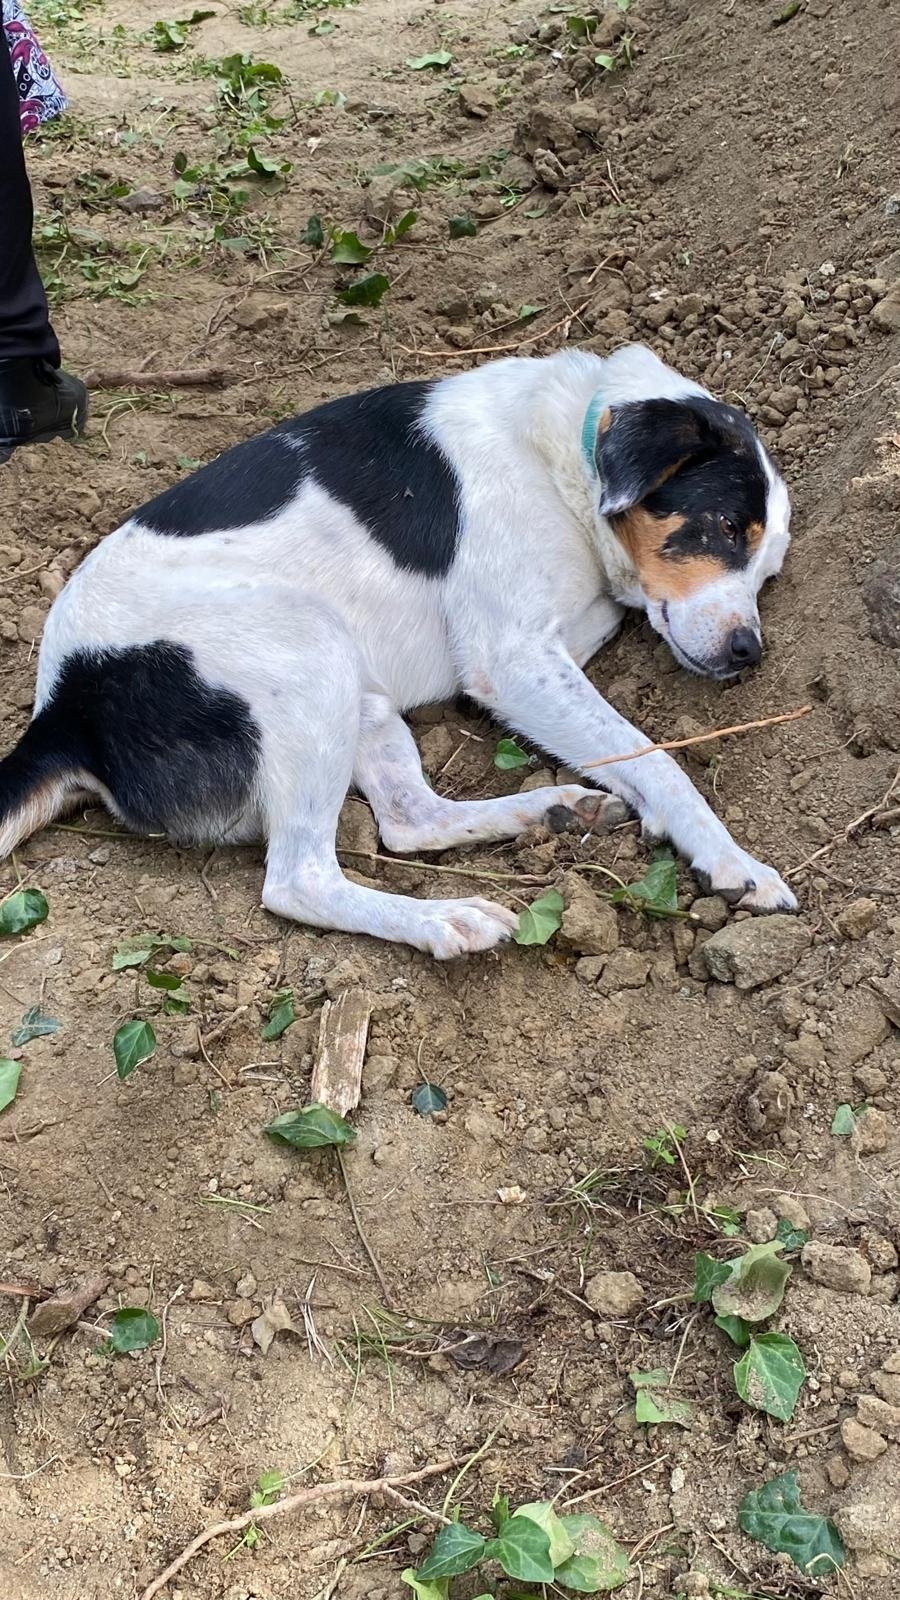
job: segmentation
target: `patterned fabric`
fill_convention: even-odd
[[[62,113],[68,107],[68,101],[35,35],[31,25],[16,0],[0,0],[4,30],[19,94],[21,127],[23,135],[34,130],[42,123]]]

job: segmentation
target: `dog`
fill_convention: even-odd
[[[761,659],[758,590],[782,565],[789,540],[790,504],[785,484],[745,415],[664,364],[646,347],[632,344],[604,358],[583,352],[498,360],[436,381],[411,381],[331,401],[229,450],[147,503],[85,558],[49,612],[40,651],[34,717],[16,749],[0,763],[0,855],[86,794],[98,797],[127,827],[189,844],[268,841],[263,903],[271,912],[306,924],[400,941],[444,959],[496,946],[516,927],[515,914],[485,899],[420,900],[366,888],[343,877],[334,848],[338,813],[351,786],[368,799],[387,850],[415,853],[514,837],[561,804],[590,827],[610,798],[580,784],[476,801],[450,801],[429,788],[402,712],[464,692],[504,723],[578,772],[598,757],[627,755],[647,741],[600,696],[581,669],[618,630],[626,608],[638,608],[688,671],[728,680]],[[706,888],[756,912],[794,911],[796,900],[778,874],[739,847],[672,757],[657,753],[603,767],[602,784],[637,813],[646,835],[671,841]]]

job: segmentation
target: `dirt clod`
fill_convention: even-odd
[[[590,1306],[601,1316],[612,1317],[627,1317],[638,1311],[645,1301],[645,1292],[636,1275],[629,1271],[609,1271],[596,1274],[585,1285],[585,1298]]]
[[[791,972],[809,945],[811,936],[807,927],[794,917],[778,914],[768,917],[735,922],[713,934],[703,947],[703,959],[711,976],[722,983],[734,983],[738,989],[745,991],[753,989]]]
[[[856,1251],[847,1247],[830,1245],[817,1241],[809,1241],[803,1248],[801,1258],[803,1267],[816,1282],[843,1293],[867,1294],[871,1283],[871,1270],[867,1261]]]

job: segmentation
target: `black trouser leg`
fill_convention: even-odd
[[[59,345],[49,319],[46,296],[35,261],[32,245],[33,203],[24,160],[19,113],[19,98],[4,30],[0,24],[0,361],[17,358],[43,359],[58,368],[60,361]]]

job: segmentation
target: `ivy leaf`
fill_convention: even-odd
[[[120,1080],[124,1081],[135,1071],[138,1066],[151,1057],[156,1047],[156,1036],[149,1023],[135,1018],[119,1027],[114,1036],[113,1045],[117,1073]]]
[[[554,1578],[554,1565],[550,1558],[550,1539],[544,1529],[529,1517],[523,1517],[517,1513],[502,1524],[495,1538],[489,1542],[484,1551],[484,1558],[497,1560],[508,1576],[525,1581],[539,1583],[551,1583]]]
[[[428,1557],[415,1575],[419,1581],[428,1581],[456,1576],[469,1571],[485,1558],[487,1543],[483,1536],[461,1523],[455,1522],[440,1529]]]
[[[42,892],[36,889],[29,888],[17,890],[0,903],[0,936],[9,936],[25,932],[47,919],[49,908],[48,903]]]
[[[628,1374],[636,1392],[635,1418],[638,1423],[655,1424],[676,1424],[686,1428],[690,1427],[693,1419],[692,1408],[687,1402],[671,1397],[669,1389],[670,1378],[666,1369],[654,1369],[647,1372],[633,1371]]]
[[[249,144],[246,150],[246,163],[250,171],[263,178],[270,178],[280,175],[288,175],[292,169],[292,163],[285,159],[280,159],[266,156],[260,153],[254,144]]]
[[[156,52],[161,53],[176,51],[182,49],[187,42],[187,37],[183,26],[177,21],[156,20],[153,25],[153,47]]]
[[[800,1249],[808,1242],[809,1234],[807,1230],[793,1226],[787,1218],[779,1218],[776,1234],[776,1239],[780,1241],[784,1247],[785,1251],[792,1252]]]
[[[413,1569],[408,1567],[401,1575],[401,1581],[412,1588],[418,1600],[447,1600],[449,1593],[449,1579],[439,1580],[433,1582],[421,1581]]]
[[[313,214],[308,219],[306,226],[301,235],[301,242],[315,248],[323,247],[325,237],[323,224],[320,216]]]
[[[509,1496],[502,1496],[495,1491],[490,1512],[491,1520],[496,1532],[511,1516]]]
[[[838,1105],[834,1115],[830,1130],[833,1135],[840,1137],[849,1137],[854,1132],[856,1125],[856,1118],[852,1105],[845,1103]]]
[[[44,1014],[38,1006],[32,1006],[23,1015],[21,1024],[11,1034],[12,1044],[17,1048],[27,1044],[36,1038],[50,1036],[59,1031],[61,1025],[59,1021]]]
[[[604,71],[609,72],[615,68],[615,57],[608,53],[599,53],[594,58],[594,63]]]
[[[448,1098],[444,1090],[439,1086],[429,1082],[419,1085],[411,1094],[411,1105],[416,1112],[423,1116],[430,1116],[447,1108]]]
[[[752,1335],[752,1326],[740,1316],[726,1314],[715,1317],[714,1321],[716,1326],[726,1333],[733,1343],[740,1348],[745,1348],[749,1345]]]
[[[744,1532],[773,1552],[786,1554],[802,1572],[824,1576],[844,1566],[846,1555],[838,1530],[830,1519],[808,1511],[802,1506],[796,1473],[791,1470],[747,1494],[739,1508],[739,1525]]]
[[[377,307],[390,287],[390,281],[384,273],[373,273],[355,281],[339,292],[337,298],[342,304],[353,307],[360,306]]]
[[[670,851],[660,851],[655,854],[643,878],[622,888],[615,888],[610,897],[612,904],[626,906],[650,916],[665,917],[678,912],[677,888],[677,863]]]
[[[186,937],[159,935],[145,933],[123,941],[114,952],[111,965],[113,972],[146,965],[154,953],[163,950],[184,953],[192,951],[192,941]]]
[[[182,987],[182,980],[179,974],[169,973],[148,968],[145,975],[151,988],[172,992]]]
[[[158,1319],[152,1313],[141,1308],[126,1308],[117,1311],[113,1317],[110,1325],[108,1347],[111,1352],[122,1353],[144,1349],[156,1342],[160,1334],[160,1325]]]
[[[718,1261],[704,1252],[696,1252],[695,1257],[695,1277],[693,1299],[694,1303],[705,1303],[710,1301],[714,1290],[728,1280],[731,1275],[731,1263]]]
[[[0,1058],[0,1112],[6,1109],[14,1100],[16,1096],[21,1072],[21,1063],[7,1058]]]
[[[332,234],[332,246],[330,254],[333,262],[340,265],[360,265],[366,263],[372,255],[372,249],[361,241],[355,231],[344,231],[334,230]]]
[[[330,1146],[339,1147],[351,1144],[356,1140],[356,1132],[346,1120],[322,1104],[313,1104],[298,1110],[285,1112],[263,1128],[263,1132],[277,1142],[302,1150],[308,1150]]]
[[[387,244],[392,244],[409,232],[416,222],[419,214],[413,209],[403,214],[395,224],[388,227],[384,238]]]
[[[416,71],[429,69],[436,70],[442,70],[447,68],[453,60],[451,53],[445,50],[441,50],[422,55],[416,58],[407,58],[405,66]]]
[[[517,944],[525,946],[546,944],[561,925],[564,903],[562,895],[556,889],[549,889],[539,896],[520,914],[517,927],[513,933],[513,939]]]
[[[191,1006],[190,999],[181,992],[177,994],[169,994],[165,996],[163,1004],[163,1014],[168,1015],[182,1016],[189,1014]]]
[[[528,304],[524,304],[519,307],[517,315],[517,321],[522,322],[529,321],[546,310],[546,306],[541,306]]]
[[[293,1003],[293,991],[289,987],[276,992],[271,1003],[267,1020],[262,1029],[261,1036],[263,1040],[270,1041],[280,1038],[296,1019]]]
[[[527,753],[520,748],[515,740],[507,738],[499,740],[494,757],[494,766],[501,770],[511,770],[528,765],[529,759]]]
[[[617,1542],[610,1529],[599,1519],[593,1516],[576,1514],[559,1519],[575,1545],[575,1554],[555,1572],[554,1579],[557,1584],[580,1593],[596,1594],[609,1592],[619,1588],[633,1576],[627,1554]]]
[[[738,1395],[754,1408],[784,1421],[789,1420],[793,1413],[801,1387],[807,1375],[801,1352],[793,1339],[781,1333],[767,1333],[752,1337],[745,1356],[733,1366]]]
[[[575,1544],[550,1502],[535,1502],[519,1507],[516,1512],[516,1518],[524,1517],[532,1521],[546,1534],[549,1541],[549,1551],[551,1564],[555,1570],[575,1553]]]
[[[470,215],[460,215],[449,219],[448,226],[449,235],[451,239],[457,239],[477,236],[478,228],[475,220]]]
[[[792,1271],[790,1266],[778,1258],[783,1246],[780,1241],[776,1240],[769,1243],[753,1246],[729,1265],[730,1270],[728,1279],[714,1288],[711,1296],[713,1307],[718,1314],[732,1314],[752,1323],[762,1321],[775,1313],[781,1303],[786,1283]]]

